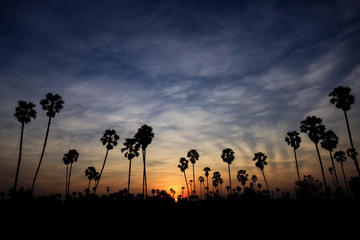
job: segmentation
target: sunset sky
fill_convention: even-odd
[[[178,195],[185,184],[183,173],[177,167],[180,157],[185,157],[189,149],[196,149],[201,157],[195,165],[196,178],[204,175],[203,168],[207,166],[221,174],[224,181],[223,194],[228,183],[227,164],[220,158],[223,148],[233,148],[235,159],[231,166],[232,186],[240,185],[236,178],[237,170],[246,169],[250,176],[256,174],[265,188],[261,173],[252,160],[255,152],[266,152],[268,163],[264,170],[271,190],[292,191],[297,178],[293,151],[283,139],[288,131],[299,130],[300,122],[309,115],[321,117],[328,130],[332,129],[340,138],[338,149],[347,150],[350,146],[343,112],[330,104],[328,95],[332,89],[340,85],[351,87],[356,100],[348,114],[355,147],[360,147],[360,5],[359,1],[120,1],[5,1],[0,3],[0,192],[7,192],[14,184],[18,156],[21,125],[13,115],[19,99],[36,103],[37,118],[25,126],[22,161],[19,178],[18,187],[30,187],[38,164],[46,131],[47,117],[39,103],[48,92],[61,94],[65,102],[63,110],[53,118],[46,150],[35,188],[35,195],[65,192],[65,166],[61,158],[70,149],[76,149],[80,154],[78,161],[72,166],[71,191],[83,191],[89,182],[83,173],[88,166],[93,166],[100,172],[106,150],[99,141],[105,129],[115,129],[120,136],[119,145],[110,151],[98,190],[99,194],[105,193],[108,185],[112,193],[127,187],[129,161],[125,159],[120,150],[125,139],[133,136],[142,124],[152,125],[155,136],[147,151],[148,193],[152,188],[169,191],[172,187]],[[322,179],[314,144],[302,133],[302,142],[297,152],[301,176],[309,174]],[[140,155],[132,164],[131,193],[141,193],[143,163]],[[332,165],[327,150],[320,149],[328,185],[335,189],[327,169]],[[344,166],[348,178],[356,175],[353,161],[349,158]],[[336,162],[340,184],[345,187],[339,166]],[[192,166],[188,165],[187,177],[192,180]]]

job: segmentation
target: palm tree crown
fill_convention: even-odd
[[[299,148],[300,147],[301,137],[299,136],[299,132],[295,131],[291,132],[289,132],[287,133],[287,137],[285,137],[285,142],[286,140],[287,144],[294,148],[295,150]]]
[[[78,154],[77,150],[73,149],[71,150],[69,150],[68,153],[64,154],[63,160],[65,164],[70,164],[76,162],[77,162],[79,156],[79,152]]]
[[[183,172],[188,168],[188,162],[189,162],[186,158],[182,157],[181,157],[179,162],[181,163],[178,165],[178,169],[179,167],[182,173]]]
[[[308,116],[305,120],[301,121],[301,127],[300,125],[301,132],[307,133],[310,139],[316,144],[322,139],[325,132],[325,125],[322,124],[322,119],[315,116]]]
[[[127,138],[123,144],[125,147],[121,149],[122,154],[124,152],[125,152],[124,156],[130,160],[131,160],[135,157],[138,157],[139,155],[139,151],[138,153],[139,147],[136,143],[136,139],[134,138]]]
[[[40,102],[40,106],[41,104],[43,110],[47,111],[47,116],[54,118],[57,112],[58,114],[63,107],[64,102],[61,96],[57,94],[48,93],[46,96],[46,98],[41,100]]]
[[[107,131],[106,129],[103,135],[100,140],[103,145],[106,145],[107,150],[111,150],[112,149],[116,146],[117,146],[117,142],[120,138],[116,133],[116,132],[117,131],[108,129]]]
[[[16,117],[19,122],[22,123],[26,124],[30,122],[32,117],[34,119],[35,119],[37,114],[36,110],[33,108],[35,108],[35,104],[31,102],[27,103],[29,102],[23,101],[22,100],[18,102],[18,106],[15,108],[15,112],[14,117]]]
[[[196,161],[199,160],[199,155],[197,151],[193,149],[189,151],[187,155],[187,156],[192,164],[195,164]]]
[[[355,98],[354,96],[350,94],[352,88],[340,86],[336,88],[335,87],[331,93],[330,91],[329,97],[331,97],[331,99],[329,101],[330,103],[335,105],[335,107],[343,110],[344,111],[348,111],[351,109],[351,105],[354,104]]]
[[[140,145],[142,149],[145,150],[149,144],[151,144],[153,137],[154,139],[154,133],[151,131],[153,130],[152,127],[145,124],[140,128],[139,128],[137,133],[136,133],[134,137],[137,141],[140,148]]]
[[[321,147],[329,151],[333,151],[333,149],[335,149],[338,143],[339,139],[335,133],[331,130],[325,131],[322,138]]]
[[[223,160],[225,162],[229,164],[231,164],[234,159],[235,159],[233,150],[229,148],[227,148],[223,150],[221,157]]]
[[[264,153],[260,152],[256,153],[254,155],[253,161],[258,161],[255,163],[256,167],[258,167],[262,172],[264,169],[264,165],[267,165],[266,158],[267,160],[267,156]]]

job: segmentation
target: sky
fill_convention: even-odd
[[[347,150],[350,146],[343,112],[330,104],[328,95],[332,89],[340,85],[351,87],[356,100],[348,114],[355,147],[360,145],[360,113],[359,109],[360,75],[360,3],[356,1],[79,1],[5,1],[0,4],[0,192],[7,192],[13,186],[18,158],[21,125],[13,116],[18,100],[30,101],[36,104],[37,118],[25,126],[22,160],[18,183],[19,187],[30,188],[40,158],[48,119],[39,102],[49,92],[61,94],[65,102],[64,107],[52,121],[44,159],[38,177],[34,194],[41,195],[65,192],[65,166],[61,158],[70,149],[77,149],[80,155],[73,167],[70,191],[83,192],[89,183],[83,171],[89,166],[101,169],[106,149],[99,141],[105,129],[114,129],[120,136],[119,144],[109,154],[97,193],[104,194],[108,185],[112,193],[127,187],[129,161],[123,155],[120,150],[125,139],[132,137],[143,124],[151,125],[155,136],[148,148],[146,161],[148,193],[152,188],[169,191],[172,187],[178,195],[185,184],[184,175],[177,166],[181,157],[185,157],[189,150],[196,149],[201,157],[195,165],[195,177],[204,176],[203,167],[211,167],[211,173],[219,170],[224,181],[223,192],[229,183],[227,165],[220,157],[223,149],[230,148],[236,153],[231,166],[232,187],[240,185],[236,178],[237,170],[246,169],[250,176],[257,175],[260,183],[264,184],[261,172],[252,160],[254,153],[262,151],[269,157],[264,170],[270,189],[293,192],[297,178],[293,150],[284,140],[287,131],[299,131],[300,121],[312,115],[322,118],[325,125],[339,136],[338,149]],[[300,175],[312,175],[322,181],[320,167],[314,145],[303,132],[301,146],[297,151]],[[132,160],[131,192],[135,194],[142,191],[142,157]],[[327,170],[331,163],[328,152],[320,148],[328,185],[333,188],[333,182]],[[351,159],[344,164],[347,177],[356,176],[354,164]],[[345,187],[339,164],[336,163],[340,184]],[[186,171],[188,179],[192,179],[192,165]],[[199,181],[195,185],[199,192]]]

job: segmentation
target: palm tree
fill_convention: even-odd
[[[195,175],[194,166],[197,160],[199,160],[199,155],[197,151],[193,149],[188,152],[187,156],[192,164],[193,164],[193,175],[194,191],[194,195],[196,195],[195,180]]]
[[[200,199],[202,199],[202,186],[204,181],[204,177],[203,176],[199,176],[198,179],[200,183]]]
[[[63,107],[64,103],[64,101],[61,96],[57,94],[47,93],[45,99],[40,100],[40,105],[41,105],[43,110],[47,111],[47,113],[46,113],[49,118],[45,138],[41,155],[39,162],[33,181],[32,185],[31,192],[33,192],[38,173],[42,162],[45,151],[47,141],[51,122],[52,117],[54,119],[57,112],[58,114]]]
[[[326,130],[325,125],[322,124],[322,119],[318,118],[315,116],[308,116],[305,120],[301,121],[301,127],[300,125],[301,132],[307,133],[310,139],[315,145],[320,164],[322,174],[325,188],[326,193],[328,191],[325,176],[324,171],[318,146],[319,141],[323,138],[325,131]]]
[[[229,148],[227,148],[222,151],[222,155],[221,156],[222,160],[228,164],[229,180],[229,184],[231,189],[232,189],[231,182],[230,166],[233,160],[235,159],[233,150]]]
[[[128,192],[130,192],[130,185],[131,167],[132,159],[139,156],[139,151],[138,153],[139,147],[136,143],[137,140],[134,138],[127,138],[123,144],[125,147],[121,149],[122,154],[125,150],[126,151],[124,155],[129,161],[129,166],[128,185]]]
[[[331,93],[330,91],[329,97],[332,97],[329,101],[330,103],[335,105],[335,107],[343,110],[345,117],[349,137],[352,150],[353,149],[355,149],[352,138],[347,113],[351,108],[351,105],[355,103],[355,98],[354,96],[350,94],[352,88],[340,86],[336,88],[334,88]],[[355,155],[354,163],[359,176],[360,176],[360,170],[358,162],[356,157]]]
[[[79,154],[76,149],[71,149],[73,150],[69,150],[68,153],[64,154],[63,160],[66,165],[67,165],[66,176],[67,177],[66,182],[67,185],[66,188],[67,191],[66,194],[69,194],[70,190],[70,183],[72,168],[72,164],[78,160]],[[68,164],[70,164],[70,168],[69,175],[67,175],[68,171]]]
[[[287,133],[287,137],[285,137],[285,140],[289,146],[293,147],[295,159],[296,166],[298,178],[299,182],[300,180],[300,176],[299,172],[297,159],[296,150],[297,149],[300,147],[301,137],[299,136],[299,132],[295,131],[291,132],[289,132]]]
[[[189,162],[186,158],[182,157],[181,157],[179,162],[181,163],[178,165],[178,169],[179,167],[182,173],[183,171],[185,180],[188,193],[189,200],[190,198],[190,194],[187,181],[185,170],[188,168],[188,162]]]
[[[208,167],[206,167],[202,170],[205,172],[205,175],[207,179],[207,185],[206,190],[207,188],[207,193],[209,193],[209,189],[208,182],[209,171],[210,171],[212,170]]]
[[[343,167],[343,163],[346,161],[346,157],[345,152],[344,152],[340,150],[340,151],[335,152],[334,155],[335,160],[340,163],[342,169],[344,180],[346,185],[347,191],[348,196],[350,197],[350,193],[349,188],[347,182],[346,175],[345,177],[345,172]]]
[[[242,169],[238,171],[237,176],[238,181],[240,182],[243,187],[245,193],[245,189],[246,183],[248,180],[248,176],[249,176],[247,172],[246,174],[246,170]]]
[[[89,166],[85,171],[85,176],[87,176],[89,181],[88,186],[89,191],[90,189],[90,184],[93,179],[94,179],[95,183],[97,180],[99,175],[99,171],[98,173],[95,168],[91,166]]]
[[[332,130],[329,130],[324,133],[323,138],[321,143],[321,147],[329,151],[330,157],[332,164],[332,172],[334,173],[337,187],[335,188],[339,189],[340,187],[337,176],[336,169],[335,167],[332,153],[333,149],[335,149],[338,143],[339,138],[337,136]]]
[[[20,139],[19,156],[17,168],[14,185],[13,189],[16,191],[17,184],[20,167],[21,161],[22,151],[23,135],[24,129],[24,125],[30,122],[32,117],[34,120],[36,117],[36,113],[35,106],[36,105],[31,102],[27,103],[28,102],[22,100],[18,102],[18,106],[15,108],[15,112],[14,116],[21,124],[21,135]]]
[[[145,197],[147,197],[147,188],[146,169],[146,149],[149,144],[151,144],[153,137],[154,139],[154,133],[151,131],[153,130],[152,127],[145,124],[140,128],[138,130],[134,137],[136,140],[138,146],[136,147],[140,148],[140,145],[142,149],[143,163],[143,197],[144,195],[144,189],[145,191]]]
[[[116,145],[117,147],[117,142],[120,138],[116,133],[116,131],[112,129],[112,130],[109,129],[105,131],[102,138],[101,136],[100,142],[105,146],[106,144],[106,149],[107,149],[102,167],[99,175],[98,180],[94,188],[94,194],[95,194],[101,178],[102,174],[107,158],[109,150],[112,150]]]
[[[268,164],[267,163],[266,161],[267,157],[264,153],[260,152],[256,153],[254,155],[253,161],[258,161],[255,163],[256,167],[257,167],[261,170],[264,178],[265,184],[266,184],[268,193],[270,193],[268,184],[263,170],[264,170],[264,166]]]
[[[66,166],[66,179],[65,183],[66,181],[65,188],[65,197],[68,193],[68,171],[69,167],[68,167],[70,163],[70,158],[65,157],[66,154],[64,154],[63,161]]]

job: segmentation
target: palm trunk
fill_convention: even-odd
[[[128,183],[128,193],[130,193],[130,183],[131,169],[131,159],[129,159],[129,168]]]
[[[332,151],[329,150],[331,160],[335,176],[336,186],[337,189],[341,188],[340,187],[339,182],[338,180],[335,166],[332,154]]]
[[[34,188],[37,176],[42,162],[46,146],[49,132],[51,121],[51,117],[49,117],[48,126],[47,125],[47,130],[43,146],[42,152],[38,166],[33,180],[31,191],[33,193]]]
[[[231,179],[230,168],[230,164],[228,164],[229,180],[230,188],[231,190],[232,188],[231,183]]]
[[[190,200],[190,196],[189,189],[186,176],[185,172],[184,170],[184,175],[187,189],[188,193],[188,197]]]
[[[343,175],[345,182],[348,196],[350,199],[350,193],[349,188],[347,182],[347,181],[344,170],[343,165],[343,164],[344,163],[340,162],[341,163],[341,167],[342,169]]]
[[[147,198],[147,186],[146,171],[146,149],[144,149],[142,150],[143,160],[143,195],[146,197],[144,198]],[[144,190],[145,191],[145,195],[144,194]]]
[[[348,119],[346,111],[344,111],[345,118],[347,126],[348,133],[350,141],[351,147],[353,149],[355,149],[355,147],[354,147],[352,138],[350,128]],[[355,154],[354,159],[355,166],[359,176],[360,176],[360,170],[359,165]]]
[[[268,193],[270,194],[269,188],[265,175],[263,169],[262,172],[264,179],[267,189]]]
[[[69,195],[70,189],[70,183],[72,168],[72,164],[74,163],[71,163],[70,168],[68,179],[68,185],[67,190]]]
[[[65,192],[65,198],[68,193],[68,163],[66,166],[66,185],[65,183],[66,187]]]
[[[299,183],[301,181],[300,178],[300,176],[298,166],[297,157],[295,147],[294,149],[294,153],[296,166],[298,178]]]
[[[109,150],[107,149],[106,153],[102,167],[102,168],[99,175],[97,182],[94,189],[94,194],[96,194],[96,191],[100,181],[102,174],[107,158]]]
[[[327,196],[327,191],[328,193],[327,186],[325,176],[323,167],[321,158],[318,147],[317,143],[315,143],[316,148],[318,156],[321,169],[324,183],[326,196]]]
[[[193,191],[195,196],[196,196],[196,192],[195,183],[195,176],[194,165],[195,165],[193,162],[193,179],[194,187],[194,191]]]
[[[17,168],[15,180],[13,189],[16,191],[17,184],[19,172],[20,168],[22,152],[23,135],[24,129],[24,122],[22,122],[21,132],[20,143],[19,152],[19,156]]]

